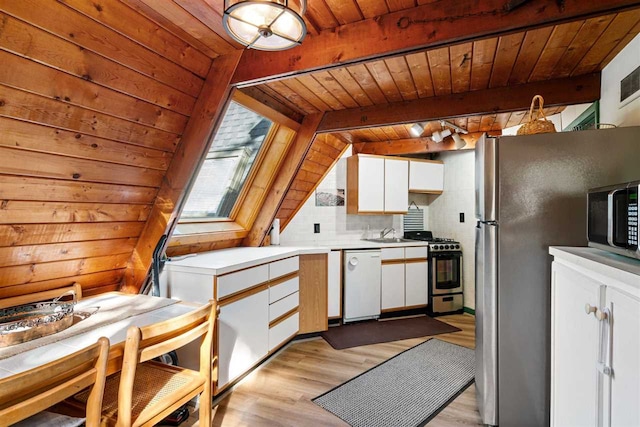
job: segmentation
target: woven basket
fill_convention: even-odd
[[[556,131],[554,124],[546,118],[543,110],[544,100],[542,96],[536,94],[532,101],[530,109],[528,122],[519,128],[516,135],[527,135],[545,133],[555,133]],[[539,102],[538,110],[535,112],[536,116],[534,120],[534,112],[536,100],[540,101]]]

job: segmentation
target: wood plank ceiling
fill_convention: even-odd
[[[640,30],[640,11],[639,9],[579,21],[434,49],[322,71],[266,83],[253,87],[302,115],[387,104],[453,94],[587,74],[602,70],[610,61]],[[522,123],[525,111],[460,118],[451,121],[470,132],[498,130]],[[350,141],[380,141],[410,138],[407,125],[344,132],[342,136]],[[340,8],[341,16],[356,19],[354,3]],[[562,110],[554,107],[545,113],[553,114]],[[427,127],[441,127],[437,121]],[[431,135],[428,128],[425,134]]]
[[[175,213],[185,189],[166,174],[189,123],[214,123],[220,110],[194,112],[194,105],[208,102],[201,88],[218,83],[206,78],[216,60],[238,55],[240,47],[225,34],[221,24],[222,0],[0,0],[0,257],[0,297],[26,293],[79,281],[87,294],[117,289],[133,262],[140,271],[149,267],[148,249],[142,261],[132,255],[143,229],[152,229],[147,220],[155,203]],[[638,8],[627,12],[409,54],[324,70],[264,84],[258,87],[265,98],[281,104],[299,121],[309,113],[347,109],[551,78],[598,71],[640,31]],[[358,130],[347,135],[317,136],[285,191],[279,189],[280,202],[270,204],[286,218],[294,212],[351,139],[377,141],[407,137],[406,125],[390,128]],[[307,19],[310,39],[386,14],[434,3],[434,8],[453,4],[454,0],[309,0]],[[493,129],[518,122],[522,112],[457,119],[456,123],[471,130]],[[152,249],[164,228],[156,226],[141,245]],[[172,196],[165,200],[157,195],[161,186]],[[486,1],[485,8],[500,3]],[[181,147],[191,153],[197,149]]]

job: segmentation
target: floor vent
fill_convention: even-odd
[[[627,76],[621,80],[620,85],[620,102],[623,102],[640,90],[640,67],[638,67]]]

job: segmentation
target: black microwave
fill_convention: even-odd
[[[640,181],[592,189],[588,193],[588,236],[589,246],[595,247],[627,256],[640,259],[640,251],[638,247],[638,196],[640,185]]]

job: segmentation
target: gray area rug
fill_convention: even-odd
[[[431,339],[409,349],[337,387],[315,398],[313,402],[334,414],[354,427],[411,427],[422,426],[434,417],[439,411],[472,383],[474,378],[474,350],[435,339]]]

